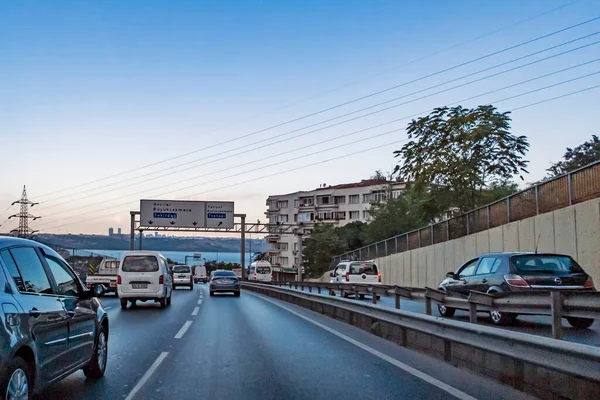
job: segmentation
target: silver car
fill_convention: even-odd
[[[240,295],[240,285],[239,278],[234,272],[227,270],[216,270],[211,273],[210,284],[209,291],[210,289],[210,296],[214,296],[214,293],[221,292],[229,292],[234,294],[234,296],[239,297]]]

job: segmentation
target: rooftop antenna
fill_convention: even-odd
[[[535,254],[538,254],[538,248],[541,236],[541,231],[538,235],[538,236],[535,247]]]

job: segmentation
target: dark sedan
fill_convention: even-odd
[[[91,291],[85,289],[78,277],[64,259],[53,250],[37,242],[9,237],[0,237],[0,287],[4,288],[0,294],[0,317],[2,324],[0,328],[0,399],[30,399],[32,393],[81,369],[87,378],[96,379],[102,377],[106,368],[108,335],[109,331],[108,318],[99,301]]]
[[[465,263],[455,272],[449,272],[446,279],[440,283],[439,288],[449,293],[467,297],[471,290],[488,293],[497,293],[509,291],[554,290],[577,291],[582,290],[591,291],[595,290],[592,279],[569,255],[554,254],[505,252],[484,254]],[[518,314],[502,313],[498,311],[491,311],[490,316],[493,323],[497,325],[504,325],[513,323]],[[567,321],[575,328],[586,328],[592,325],[594,319],[568,317]],[[439,313],[443,316],[450,317],[454,315],[455,309],[438,304]]]
[[[217,270],[212,272],[210,282],[210,296],[214,296],[214,293],[227,292],[233,293],[236,297],[240,296],[240,285],[239,278],[234,272],[226,270]]]

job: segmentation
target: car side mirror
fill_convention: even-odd
[[[445,276],[456,280],[457,278],[457,274],[456,276],[455,272],[448,272]]]
[[[335,276],[333,272],[330,272],[329,276],[330,274],[330,277],[334,277]]]

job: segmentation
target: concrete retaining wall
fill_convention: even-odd
[[[534,251],[536,243],[539,239],[538,252],[553,252],[571,255],[593,277],[596,287],[600,289],[600,199],[594,199],[579,204],[519,221],[453,240],[376,259],[381,270],[383,283],[414,287],[436,287],[448,271],[454,271],[465,262],[482,253],[493,251]]]

